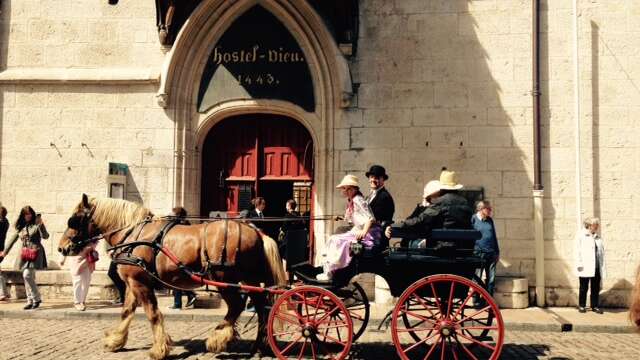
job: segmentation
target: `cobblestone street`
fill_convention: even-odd
[[[111,359],[124,360],[147,359],[146,353],[151,344],[151,333],[147,322],[138,320],[133,322],[126,349],[117,353],[103,353],[101,341],[104,330],[116,324],[113,320],[86,320],[0,319],[0,359]],[[640,357],[640,334],[618,334],[538,332],[507,331],[502,359],[636,359]],[[248,353],[251,343],[252,331],[244,334],[242,340],[234,344],[229,353],[214,355],[205,353],[204,340],[212,326],[203,322],[171,321],[167,322],[168,330],[175,344],[170,358],[181,359],[239,359],[252,358]],[[396,358],[389,334],[368,331],[352,350],[353,359],[392,359]]]

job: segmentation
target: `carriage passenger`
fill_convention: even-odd
[[[432,229],[442,228],[447,229],[471,229],[470,221],[473,211],[465,198],[457,192],[464,186],[461,184],[457,183],[455,172],[443,169],[438,182],[430,182],[433,187],[429,192],[434,191],[429,197],[432,200],[429,202],[430,206],[418,207],[408,219],[385,229],[385,235],[390,238],[393,232],[407,232],[419,234],[429,238]],[[418,245],[421,247],[427,246],[425,242]],[[439,190],[435,193],[435,187],[437,183]],[[429,184],[425,188],[425,192],[427,192]]]
[[[346,267],[350,264],[352,257],[350,253],[350,245],[355,242],[359,242],[366,248],[371,248],[379,242],[382,234],[381,228],[376,222],[371,210],[359,189],[358,177],[352,175],[346,175],[336,187],[341,190],[343,196],[347,198],[347,205],[345,213],[345,220],[353,224],[352,229],[345,233],[332,235],[325,246],[323,254],[323,272],[317,276],[317,280],[327,280],[331,279],[335,271]]]

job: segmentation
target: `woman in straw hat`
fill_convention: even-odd
[[[358,178],[353,175],[346,175],[336,187],[341,190],[343,196],[347,198],[347,204],[344,219],[353,225],[352,229],[345,233],[332,235],[326,245],[323,255],[323,272],[316,277],[320,280],[330,280],[335,272],[335,271],[346,267],[351,263],[350,245],[355,242],[361,242],[364,247],[371,248],[381,237],[381,228],[375,223],[375,219],[367,203],[359,189],[359,185]]]

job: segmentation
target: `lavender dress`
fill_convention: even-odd
[[[329,274],[337,270],[347,267],[351,261],[350,248],[350,244],[356,241],[356,233],[362,230],[368,221],[375,220],[371,210],[364,197],[360,195],[356,195],[348,205],[345,214],[345,220],[354,225],[353,228],[347,233],[332,235],[325,246],[323,257],[323,269],[324,273]],[[373,224],[361,242],[365,248],[371,248],[380,237],[382,233],[380,226]]]

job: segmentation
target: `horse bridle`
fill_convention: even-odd
[[[70,251],[78,251],[91,242],[98,241],[102,237],[101,233],[95,236],[91,236],[92,228],[97,228],[95,224],[92,220],[94,209],[82,209],[82,215],[75,215],[68,220],[68,227],[72,229],[76,230],[76,235],[68,237],[71,243]],[[80,218],[76,223],[71,219]]]

